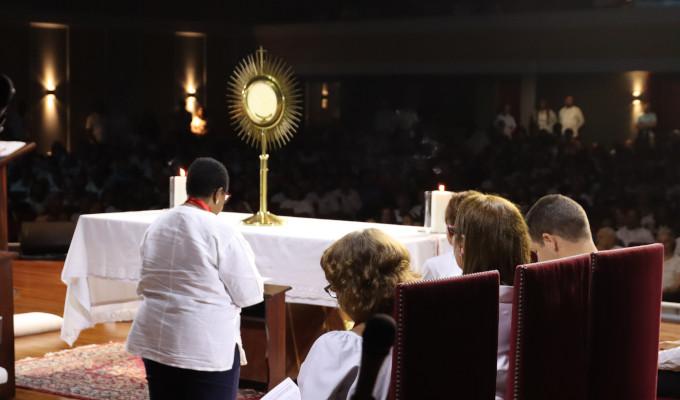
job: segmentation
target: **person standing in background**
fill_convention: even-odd
[[[559,112],[559,120],[561,127],[562,136],[566,136],[567,131],[571,131],[573,139],[579,137],[579,131],[585,122],[585,119],[581,110],[578,106],[574,105],[574,97],[570,95],[565,98],[564,105]]]

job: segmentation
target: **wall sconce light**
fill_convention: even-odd
[[[189,92],[191,93],[187,93],[187,97],[190,98],[196,98],[196,93],[194,92]]]
[[[636,97],[640,97],[641,93],[641,91],[640,90],[636,90],[634,92],[633,90],[632,96],[638,98]]]
[[[46,89],[45,94],[48,95],[56,95],[56,89]]]

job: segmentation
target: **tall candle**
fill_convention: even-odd
[[[439,185],[439,190],[431,192],[431,225],[430,232],[437,233],[445,233],[447,226],[445,220],[445,212],[448,204],[454,192],[446,191],[444,185]]]
[[[170,177],[170,208],[183,204],[188,198],[186,191],[186,178],[184,169],[180,169],[180,176],[174,176]]]

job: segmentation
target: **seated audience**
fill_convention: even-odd
[[[626,211],[625,218],[625,225],[617,230],[616,234],[618,239],[622,241],[626,247],[632,244],[649,244],[655,242],[652,233],[647,229],[641,226],[639,212],[634,208],[630,208]]]
[[[303,399],[349,399],[356,387],[362,352],[362,335],[366,320],[377,313],[385,313],[389,314],[393,313],[394,293],[397,283],[414,281],[419,277],[410,268],[410,254],[404,246],[381,230],[373,228],[350,233],[338,240],[325,251],[321,259],[321,265],[329,284],[326,289],[331,297],[336,297],[341,308],[357,323],[351,331],[332,331],[323,335],[315,342],[300,369],[298,382]],[[377,400],[387,399],[391,375],[391,355],[387,356],[382,366],[375,385],[374,396]]]
[[[468,274],[498,269],[500,275],[498,349],[496,387],[496,400],[505,399],[506,394],[511,330],[514,275],[516,266],[530,262],[530,246],[527,226],[518,208],[512,203],[502,197],[477,194],[469,197],[460,204],[455,221],[453,244],[456,261],[462,268],[464,274]]]
[[[665,301],[680,301],[680,256],[675,255],[676,240],[669,229],[661,227],[657,235],[657,242],[664,244],[664,254],[663,277],[662,283],[663,297]]]
[[[596,246],[597,250],[608,250],[621,248],[621,246],[616,243],[616,232],[610,227],[603,227],[598,230],[596,237]]]
[[[581,206],[573,200],[563,195],[548,195],[539,199],[530,209],[526,216],[526,220],[531,238],[531,251],[536,253],[538,261],[546,261],[581,254],[596,252],[597,248],[593,242],[587,215]]]
[[[421,274],[423,278],[428,280],[452,277],[457,276],[462,274],[462,270],[457,263],[452,250],[445,253],[426,260],[421,269]],[[470,196],[476,194],[482,194],[476,191],[464,191],[454,193],[449,202],[445,211],[445,220],[447,227],[447,241],[452,244],[454,225],[458,208],[461,202]]]

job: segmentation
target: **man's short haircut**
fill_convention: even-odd
[[[591,237],[589,222],[586,214],[583,208],[575,201],[563,195],[556,194],[545,196],[539,199],[531,208],[525,218],[529,229],[529,233],[532,241],[540,243],[543,243],[542,236],[544,233],[559,236],[571,242],[576,242]]]
[[[190,166],[187,173],[186,191],[189,197],[207,197],[211,195],[221,187],[228,192],[229,182],[229,178],[227,170],[222,163],[212,158],[206,157],[202,157],[195,160]]]

